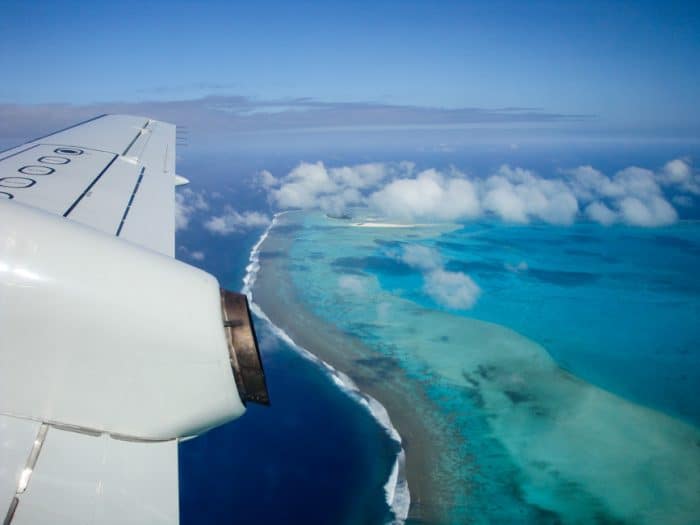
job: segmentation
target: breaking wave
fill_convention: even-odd
[[[384,486],[386,502],[394,515],[394,519],[390,523],[394,525],[400,525],[404,523],[408,515],[410,504],[410,493],[405,473],[405,452],[402,445],[401,437],[391,421],[388,413],[384,406],[372,397],[362,392],[350,378],[293,341],[291,337],[282,329],[274,324],[260,307],[254,302],[252,292],[260,267],[260,249],[273,227],[277,224],[279,216],[286,212],[274,214],[273,220],[253,247],[251,251],[243,282],[242,292],[247,296],[253,313],[267,323],[273,333],[305,358],[317,364],[326,371],[337,386],[369,411],[378,423],[382,426],[392,439],[400,445],[400,449],[397,455],[389,477]]]

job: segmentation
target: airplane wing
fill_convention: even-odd
[[[49,523],[178,523],[178,442],[243,414],[245,401],[267,402],[267,391],[247,305],[235,294],[221,291],[215,277],[173,259],[175,224],[175,126],[140,116],[103,115],[0,153],[0,511],[6,525]]]
[[[175,126],[143,117],[120,115],[103,115],[58,132],[35,139],[21,146],[0,153],[0,198],[10,199],[51,212],[171,256],[174,254],[174,232]]]

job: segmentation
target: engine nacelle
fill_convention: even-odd
[[[239,320],[224,319],[226,302],[214,277],[187,264],[51,214],[8,201],[0,201],[0,412],[86,431],[105,432],[126,438],[154,440],[191,436],[239,416],[246,410],[236,385],[248,385],[247,399],[268,401],[262,369],[255,371],[254,353],[260,363],[247,305]],[[245,356],[237,359],[236,337]],[[247,338],[247,330],[252,334],[253,347]]]

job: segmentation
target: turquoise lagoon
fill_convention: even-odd
[[[582,223],[567,227],[505,224],[493,221],[464,224],[398,228],[357,226],[358,220],[338,220],[317,212],[281,214],[270,234],[272,245],[276,234],[287,239],[284,264],[300,307],[362,343],[373,355],[342,371],[353,377],[377,366],[375,394],[382,402],[381,382],[393,374],[426,399],[425,403],[407,400],[404,410],[440,414],[451,428],[437,448],[447,451],[442,459],[451,473],[436,489],[455,494],[439,513],[445,523],[506,523],[547,522],[582,523],[697,523],[700,519],[700,353],[697,342],[700,331],[700,223],[686,222],[658,230]],[[467,273],[482,291],[471,310],[449,309],[432,298],[425,285],[425,270],[402,261],[401,254],[407,244],[428,247],[446,271]],[[407,444],[408,463],[417,451]]]

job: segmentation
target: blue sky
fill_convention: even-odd
[[[170,101],[203,97],[241,95],[254,100],[281,100],[303,96],[326,102],[355,102],[440,108],[538,108],[548,113],[593,115],[601,127],[679,130],[694,133],[700,120],[700,4],[665,2],[343,2],[257,2],[249,4],[229,2],[23,2],[5,1],[0,26],[1,104],[67,103],[81,105],[110,102]]]

